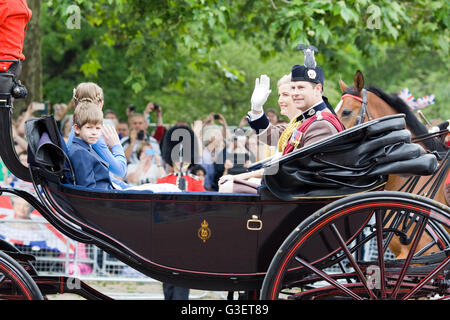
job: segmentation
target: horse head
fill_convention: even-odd
[[[353,81],[353,86],[349,86],[340,78],[339,83],[342,93],[341,100],[336,109],[336,113],[346,128],[350,128],[367,120],[371,120],[371,115],[368,109],[368,100],[371,93],[366,90],[364,86],[364,77],[361,71],[357,69]]]
[[[406,125],[414,137],[422,136],[428,133],[426,126],[421,123],[412,110],[397,94],[388,94],[379,88],[372,85],[366,89],[364,85],[364,77],[361,71],[357,70],[354,77],[354,82],[352,86],[346,85],[343,80],[338,80],[342,91],[341,100],[335,110],[337,115],[346,128],[349,128],[366,121],[379,118],[385,116],[401,113],[405,114]],[[445,151],[442,143],[437,139],[425,139],[422,143],[427,150]]]

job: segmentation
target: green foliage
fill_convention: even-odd
[[[123,118],[127,104],[136,104],[141,111],[149,100],[156,100],[163,106],[165,122],[173,122],[179,119],[193,120],[204,117],[211,112],[222,112],[230,122],[236,125],[248,109],[255,78],[262,74],[268,74],[272,81],[272,93],[267,105],[276,108],[276,81],[283,75],[289,73],[291,65],[303,62],[303,55],[294,49],[299,43],[312,44],[319,48],[318,63],[324,67],[326,76],[325,93],[333,104],[337,104],[340,94],[337,83],[340,77],[350,83],[356,69],[361,69],[371,82],[388,91],[398,91],[408,86],[415,95],[436,93],[438,104],[426,111],[433,116],[450,114],[443,103],[448,97],[448,83],[446,75],[448,69],[449,17],[449,3],[443,0],[389,1],[350,0],[346,1],[319,0],[315,1],[285,0],[258,1],[248,0],[178,0],[156,1],[132,0],[78,0],[69,2],[61,0],[44,0],[42,7],[44,86],[44,96],[53,102],[69,101],[74,87],[81,81],[96,81],[105,91],[106,108],[115,109]],[[74,14],[67,9],[74,4],[79,6],[81,17],[80,29],[68,29],[66,23]]]

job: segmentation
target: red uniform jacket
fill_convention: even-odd
[[[1,38],[0,43],[0,59],[15,60],[19,59],[24,61],[25,57],[22,51],[25,35],[26,27],[32,15],[32,11],[28,7],[26,0],[0,0],[0,34]],[[8,70],[11,64],[10,62],[0,62],[0,73]]]
[[[338,117],[330,112],[325,111],[317,112],[312,116],[305,119],[298,129],[294,131],[289,142],[283,151],[283,155],[291,152],[297,147],[301,147],[305,146],[304,139],[309,128],[314,128],[311,126],[314,122],[318,124],[313,130],[318,131],[320,140],[323,138],[323,133],[321,136],[319,130],[320,132],[322,126],[319,122],[323,121],[323,125],[326,125],[326,122],[330,123],[334,129],[338,132],[345,130],[345,129]],[[327,135],[331,135],[331,131],[330,133],[328,128],[323,132]]]
[[[200,179],[192,177],[192,176],[188,174],[183,176],[187,184],[186,189],[186,191],[205,191],[205,189],[203,183]],[[157,179],[157,184],[163,183],[167,183],[177,185],[178,187],[179,183],[179,176],[172,174],[165,177]]]

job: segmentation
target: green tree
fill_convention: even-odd
[[[272,80],[272,91],[276,90],[275,81],[295,63],[302,63],[303,57],[294,49],[298,43],[312,44],[319,48],[318,63],[326,70],[326,94],[334,104],[339,99],[338,78],[351,79],[356,69],[365,71],[366,76],[384,89],[401,90],[405,79],[400,76],[415,77],[403,70],[391,75],[387,84],[385,74],[379,75],[376,71],[395,65],[392,55],[411,61],[431,54],[434,58],[429,80],[439,79],[448,66],[448,3],[444,1],[419,0],[415,1],[379,1],[357,0],[342,1],[320,0],[316,1],[284,0],[259,1],[243,0],[226,1],[196,0],[143,1],[139,0],[77,0],[70,3],[60,0],[45,0],[43,4],[43,45],[45,70],[44,95],[52,99],[67,101],[71,96],[71,90],[78,82],[91,80],[100,84],[105,90],[107,106],[124,115],[124,107],[133,102],[141,111],[149,100],[157,100],[167,105],[165,120],[172,121],[184,117],[191,119],[216,110],[221,111],[236,122],[247,108],[255,77],[262,73],[269,74]],[[79,5],[81,29],[68,30],[65,22],[74,15],[68,10],[70,4]],[[273,91],[269,101],[270,105],[276,106],[276,95]],[[438,90],[446,90],[445,82]]]

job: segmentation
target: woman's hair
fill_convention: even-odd
[[[136,154],[138,159],[140,160],[140,158],[144,148],[147,147],[148,147],[152,148],[151,144],[145,141],[139,143],[136,149]]]
[[[282,78],[281,77],[277,83],[277,87],[280,87],[281,85],[288,84],[291,82],[291,73],[286,75],[285,74]]]
[[[104,96],[102,88],[96,84],[92,82],[83,82],[78,85],[73,91],[73,101],[76,109],[79,103],[84,102],[92,102],[98,104],[102,101],[104,101]]]
[[[103,122],[103,114],[101,110],[98,105],[92,102],[84,101],[78,104],[74,112],[73,117],[73,123],[77,125],[80,129],[84,125],[88,123],[97,124]]]

